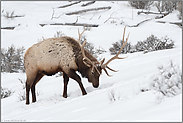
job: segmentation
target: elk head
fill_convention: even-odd
[[[124,28],[123,37],[123,44],[121,48],[120,49],[117,54],[110,59],[104,64],[105,58],[99,62],[97,61],[94,62],[89,59],[85,54],[84,49],[85,43],[86,45],[86,39],[82,45],[81,44],[80,39],[81,41],[81,35],[84,33],[85,29],[80,35],[79,29],[78,31],[79,37],[79,41],[78,41],[80,45],[83,58],[83,60],[82,58],[84,64],[88,67],[89,67],[88,76],[88,78],[87,76],[89,82],[92,83],[93,87],[97,88],[99,85],[99,78],[102,72],[102,68],[108,76],[111,77],[111,75],[109,75],[106,69],[106,68],[112,71],[117,72],[116,70],[111,69],[108,65],[110,62],[116,59],[124,59],[127,57],[121,58],[117,56],[121,53],[122,50],[125,46],[128,40],[129,36],[129,35],[128,33],[128,38],[127,36],[125,43],[124,41],[125,31],[126,27]]]

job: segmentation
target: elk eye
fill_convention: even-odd
[[[91,71],[92,74],[95,74],[93,73],[95,72]]]

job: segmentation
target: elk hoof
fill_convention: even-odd
[[[67,95],[63,95],[64,98],[67,98]]]
[[[35,103],[36,101],[37,100],[33,100],[32,103]]]
[[[83,92],[83,95],[87,95],[86,91],[84,94]]]

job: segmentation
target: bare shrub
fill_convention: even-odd
[[[111,48],[109,50],[111,54],[112,55],[113,55],[117,54],[120,49],[121,45],[120,43],[122,42],[116,42],[114,43],[113,43]]]
[[[179,14],[177,15],[180,20],[182,19],[182,1],[180,1],[177,6],[177,10],[179,11]]]
[[[21,88],[25,89],[26,87],[26,82],[18,78],[18,79],[22,85],[23,87]]]
[[[23,101],[26,100],[26,96],[25,91],[22,91],[18,93],[18,97],[19,101]]]
[[[177,16],[179,20],[181,20],[183,15],[182,16],[182,12],[179,12],[179,14]]]
[[[8,49],[1,48],[1,72],[10,72],[10,73],[22,71],[23,72],[25,72],[23,58],[23,56],[25,49],[24,47],[17,48],[16,49],[14,45],[10,45],[12,46],[8,47]]]
[[[12,93],[13,93],[15,92],[7,88],[2,88],[1,86],[1,99],[8,97],[12,95]]]
[[[26,100],[26,94],[24,90],[22,92],[21,90],[18,94],[18,101],[22,101]],[[39,90],[38,92],[37,90],[36,95],[39,96],[40,94]]]
[[[109,48],[109,50],[111,54],[112,55],[113,55],[117,54],[121,47],[122,47],[123,43],[123,42],[121,39],[120,41],[113,43],[111,48]],[[129,43],[127,41],[127,43],[123,49],[122,49],[121,53],[127,54],[125,53],[132,53],[136,51],[133,50],[133,46]]]
[[[15,15],[15,12],[13,10],[12,12],[3,10],[2,11],[3,16],[7,19],[13,19],[17,17],[24,17],[26,15]]]
[[[159,40],[156,36],[153,35],[149,36],[146,40],[142,41],[138,41],[136,45],[135,44],[135,49],[137,52],[140,51],[144,51],[144,53],[150,52],[153,51],[161,50],[166,49],[170,49],[174,47],[174,41],[171,39],[170,39],[166,36],[160,39]]]
[[[96,48],[95,48],[94,44],[89,42],[86,42],[85,46],[85,50],[86,48],[89,52],[90,53],[96,58],[99,56],[97,55],[99,55],[106,52],[105,49],[101,48],[102,47]],[[81,44],[84,44],[82,43],[86,40],[86,36],[84,34],[81,38]]]
[[[106,52],[107,52],[104,48],[100,47],[98,49],[97,47],[95,53],[98,55],[102,54]]]
[[[57,31],[55,35],[53,36],[56,37],[61,37],[65,35],[62,31]]]
[[[115,94],[116,93],[112,90],[111,90],[108,95],[109,100],[112,101],[116,101]]]
[[[98,57],[95,55],[94,44],[93,43],[87,42],[86,43],[84,48],[88,50],[93,56],[94,54],[94,57]],[[86,39],[86,36],[84,34],[81,38],[81,44],[83,44]]]
[[[120,100],[121,96],[116,94],[114,90],[110,90],[109,94],[108,92],[108,97],[111,102]]]
[[[10,12],[8,11],[7,10],[3,16],[8,19],[10,18],[11,19],[15,18],[14,17],[14,11]]]
[[[166,36],[160,39],[159,40],[156,36],[152,35],[148,37],[147,38],[147,39],[143,41],[138,41],[137,44],[133,45],[132,45],[129,43],[128,42],[122,50],[121,53],[130,53],[144,51],[144,53],[147,53],[153,51],[161,50],[166,49],[170,49],[174,47],[174,41]],[[113,43],[111,48],[109,50],[111,54],[111,55],[115,55],[119,51],[123,44],[123,42],[121,39],[120,41]]]
[[[90,31],[91,31],[92,28],[91,27],[83,26],[83,30]]]
[[[172,11],[177,9],[177,6],[180,1],[157,1],[155,4],[155,5],[160,13],[165,12],[171,13]]]
[[[155,1],[129,1],[129,3],[131,6],[136,8],[137,9],[147,9],[145,10],[150,9],[150,7],[153,3]]]
[[[154,76],[153,81],[150,86],[151,86],[152,89],[157,91],[161,93],[165,96],[170,97],[178,95],[178,94],[182,93],[182,72],[179,66],[177,65],[176,65],[171,61],[167,67],[161,66],[158,67],[159,73]]]

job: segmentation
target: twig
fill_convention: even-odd
[[[112,16],[116,11],[114,11],[110,16],[104,23],[106,23],[110,18],[111,20]]]
[[[3,29],[14,30],[15,27],[1,27],[1,29]]]
[[[20,24],[16,25],[18,26],[10,27],[1,27],[1,29],[14,30],[14,28],[20,26]]]
[[[82,1],[78,1],[67,5],[64,5],[57,8],[63,8],[74,5],[75,4],[77,4],[81,2]]]
[[[105,23],[110,19],[112,18],[110,17],[103,23]]]
[[[16,16],[12,16],[12,18],[21,17],[25,17],[25,15],[14,15]]]
[[[38,24],[42,27],[46,25],[49,25],[47,24]]]
[[[99,20],[101,18],[101,14],[98,18]]]
[[[170,22],[170,24],[174,24],[180,26],[178,27],[182,28],[182,22]]]
[[[57,18],[60,18],[64,13],[58,16],[59,17],[54,17],[55,12],[54,8],[52,8],[53,10],[51,21],[53,18],[59,19]]]
[[[111,9],[111,7],[109,6],[107,7],[102,7],[89,9],[82,10],[68,13],[66,13],[66,15],[70,15],[82,13],[90,11],[95,11],[100,10]]]
[[[163,12],[157,13],[158,12],[153,12],[147,11],[149,12],[138,11],[137,13],[138,15],[142,13],[147,14],[159,14],[163,16],[157,17],[159,16],[155,17],[155,19],[159,19],[164,17],[168,15],[169,13],[168,12],[162,13]]]
[[[81,7],[87,6],[91,4],[93,4],[97,1],[93,1],[89,2],[85,4],[80,5],[83,6]]]
[[[14,11],[12,12],[11,13],[6,11],[6,14],[3,15],[4,17],[14,19],[12,18],[21,17],[25,17],[25,15],[14,15]],[[2,13],[4,13],[4,10],[2,10]]]
[[[51,20],[54,18],[54,16],[53,18],[55,11],[53,7],[52,9],[53,11]]]
[[[100,25],[93,24],[79,23],[55,23],[51,24],[38,24],[43,27],[43,26],[48,25],[64,25],[77,26],[91,27],[98,27]]]
[[[160,7],[157,3],[155,4],[159,12],[161,13]]]
[[[76,24],[78,21],[78,15],[77,18],[75,22],[72,24]]]
[[[174,24],[180,27],[181,29],[182,27],[182,22],[169,22],[161,21],[157,21],[155,22],[161,23],[165,23]]]
[[[151,11],[146,12],[142,11],[138,11],[137,13],[138,15],[142,13],[147,14],[161,14],[166,15],[170,13],[166,13],[165,11],[165,13],[159,12],[161,13],[153,12],[149,12]]]
[[[90,20],[94,17],[96,13],[94,13],[92,17],[91,16]]]
[[[129,27],[137,27],[141,24],[147,21],[151,20],[153,19],[149,19],[145,20],[141,22],[137,23],[139,24],[133,25],[132,26],[126,25]]]

